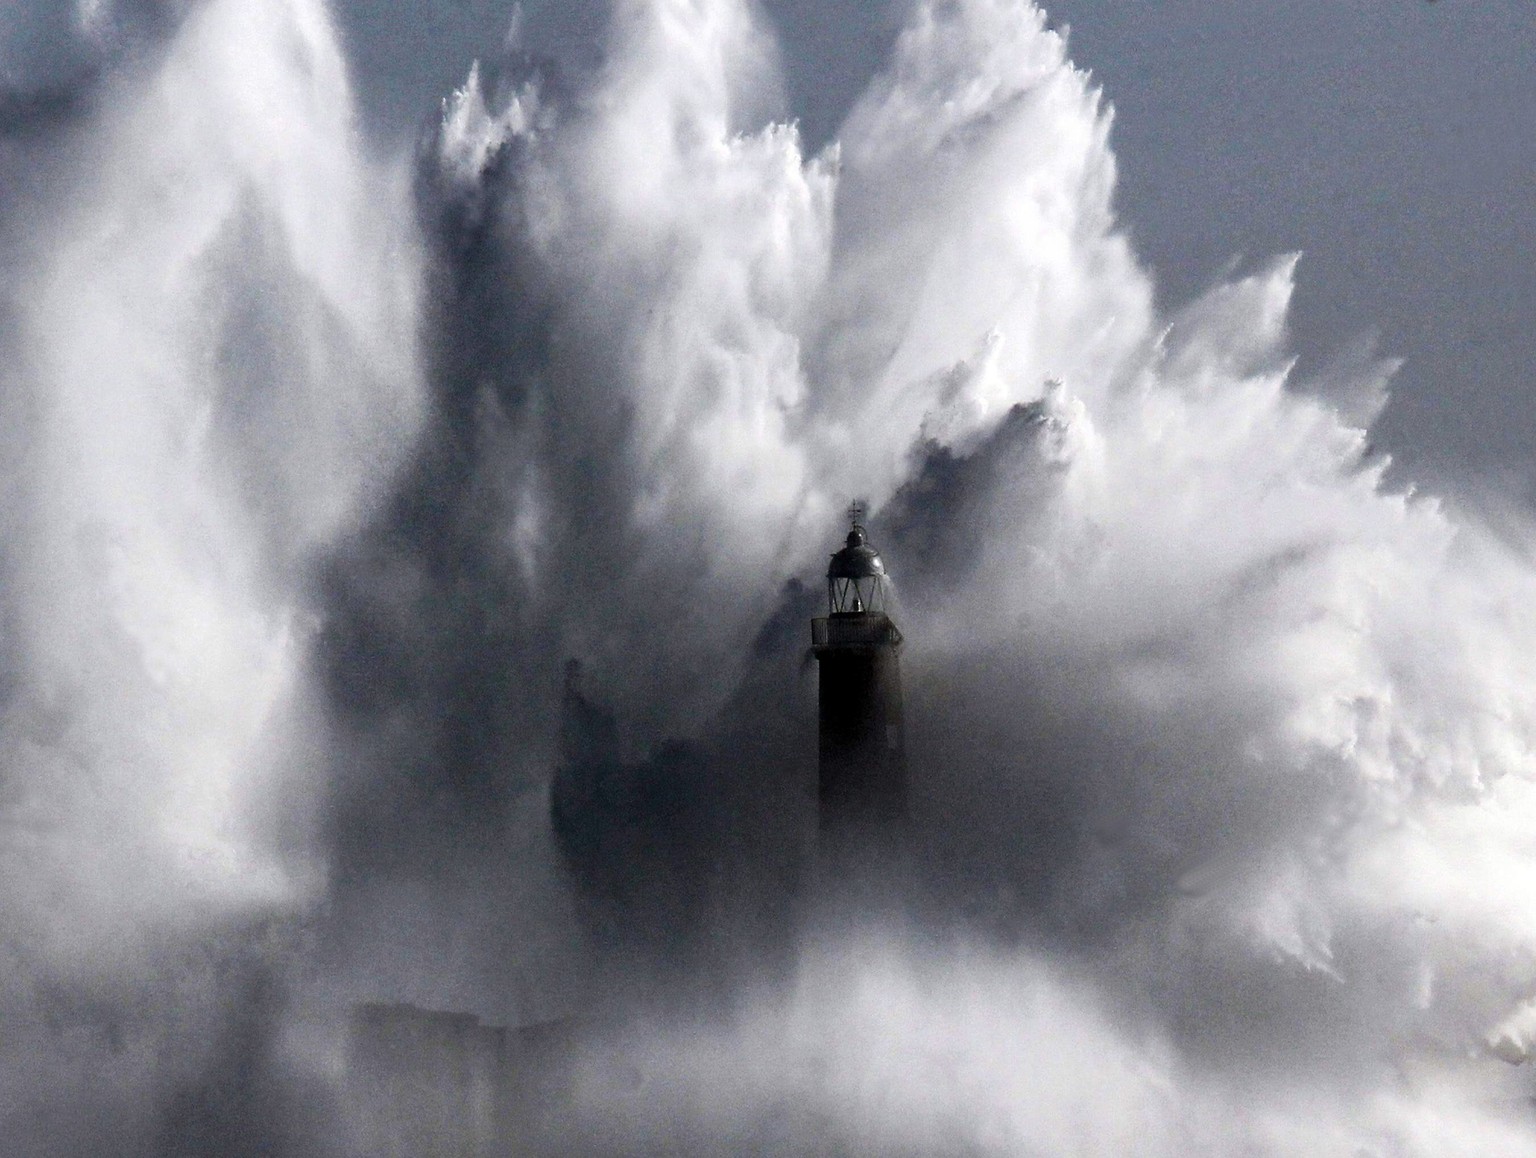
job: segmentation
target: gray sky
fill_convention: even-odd
[[[1436,4],[1398,0],[1296,0],[1286,3],[1097,3],[1057,0],[1052,17],[1071,26],[1074,57],[1100,79],[1118,112],[1114,140],[1120,163],[1120,205],[1143,259],[1155,267],[1165,302],[1196,292],[1232,256],[1303,250],[1294,318],[1297,348],[1313,364],[1351,335],[1379,326],[1383,351],[1408,358],[1377,434],[1416,475],[1440,469],[1492,481],[1507,471],[1528,498],[1536,472],[1536,141],[1536,8],[1526,0],[1457,0]]]
[[[1408,359],[1376,434],[1410,475],[1536,497],[1536,301],[1536,7],[1527,0],[1296,0],[1283,4],[1243,0],[1216,5],[1185,0],[1058,0],[1049,7],[1054,22],[1071,26],[1073,57],[1092,71],[1117,110],[1114,143],[1120,166],[1120,210],[1143,259],[1155,269],[1164,305],[1176,305],[1219,276],[1234,258],[1254,261],[1284,250],[1304,252],[1293,318],[1303,373],[1364,332],[1379,330],[1382,352]],[[370,124],[385,138],[411,129],[460,80],[474,56],[494,53],[511,23],[507,0],[338,0]],[[766,0],[782,36],[790,100],[811,148],[825,141],[886,53],[903,3],[865,0]],[[588,64],[599,52],[604,5],[595,0],[525,2],[525,35],[533,47]]]

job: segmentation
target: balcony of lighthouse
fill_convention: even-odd
[[[848,612],[812,619],[812,647],[816,650],[827,648],[852,649],[890,647],[899,646],[902,640],[901,634],[889,617],[883,613]]]

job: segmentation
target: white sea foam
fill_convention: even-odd
[[[604,70],[576,93],[471,77],[445,104],[433,197],[474,206],[475,250],[443,248],[444,287],[490,253],[531,316],[476,368],[461,486],[428,511],[492,562],[511,595],[455,628],[504,641],[505,687],[528,753],[551,751],[554,728],[537,707],[566,656],[579,655],[639,754],[673,736],[707,736],[790,578],[812,578],[846,500],[863,496],[900,588],[919,810],[943,901],[963,919],[808,947],[795,985],[752,1001],[729,1028],[637,1030],[619,1043],[642,1083],[614,1086],[595,1062],[574,1109],[599,1141],[786,1152],[1476,1154],[1536,1151],[1525,1069],[1536,989],[1536,763],[1536,568],[1510,542],[1428,497],[1389,491],[1364,434],[1393,368],[1362,346],[1316,382],[1295,382],[1286,332],[1294,258],[1237,276],[1166,318],[1113,215],[1109,112],[1039,11],[1021,0],[924,3],[831,149],[807,160],[793,127],[762,124],[776,97],[773,43],[739,0],[620,3]],[[299,909],[319,893],[329,848],[308,814],[333,755],[314,655],[310,567],[382,508],[422,418],[418,330],[445,322],[419,300],[416,240],[401,222],[401,191],[356,150],[343,63],[322,6],[310,0],[213,0],[193,8],[161,47],[108,73],[9,216],[20,270],[7,285],[3,772],[7,1002],[22,1010],[69,982],[65,1027],[116,1039],[115,993],[145,984],[166,945],[205,945],[233,920]],[[422,693],[356,761],[350,792],[387,791],[420,768],[388,763],[413,720],[444,728],[459,706]],[[380,623],[440,624],[429,565],[412,558],[378,584]],[[502,794],[525,838],[544,796]],[[466,568],[439,587],[470,608],[481,594]],[[91,37],[110,36],[108,7],[78,5]],[[124,1103],[141,1090],[105,1060]],[[564,910],[531,895],[527,921]],[[165,1023],[218,1032],[186,1012]]]
[[[198,1023],[190,976],[166,977],[166,960],[259,913],[289,911],[323,884],[324,864],[312,843],[324,737],[306,657],[314,630],[308,572],[318,548],[348,530],[384,493],[418,419],[416,264],[399,186],[358,155],[343,61],[322,4],[238,0],[197,5],[166,39],[90,84],[51,140],[21,141],[4,154],[17,196],[8,203],[4,419],[11,455],[3,468],[5,700],[0,712],[0,849],[8,1024],[7,1084],[73,1087],[49,1068],[53,1049],[100,1050],[99,1094],[123,1044],[138,1059],[135,1026],[161,998],[151,993],[115,1007],[110,995],[181,986],[177,1017]],[[110,12],[82,4],[79,19],[106,37]],[[35,1016],[67,1037],[28,1037]]]
[[[1113,216],[1108,113],[1039,11],[1020,0],[920,5],[891,62],[824,156],[803,162],[792,130],[740,131],[732,121],[731,63],[745,35],[734,5],[663,3],[625,8],[611,68],[584,108],[537,140],[517,204],[563,302],[563,335],[589,360],[547,378],[550,407],[622,463],[599,534],[621,536],[630,559],[608,608],[566,612],[566,645],[608,664],[617,703],[669,727],[696,698],[655,700],[634,662],[712,674],[745,648],[783,577],[811,572],[820,529],[850,494],[868,495],[902,593],[918,779],[932,830],[972,844],[959,876],[1041,947],[973,969],[953,954],[889,948],[808,991],[836,1013],[819,1020],[797,999],[723,1040],[670,1040],[660,1072],[685,1074],[654,1114],[707,1103],[726,1116],[779,1103],[805,1065],[826,1076],[818,1128],[869,1152],[1232,1153],[1465,1153],[1536,1146],[1511,1059],[1522,1055],[1536,953],[1522,898],[1531,895],[1534,573],[1527,558],[1431,498],[1389,491],[1359,423],[1373,417],[1393,366],[1359,350],[1317,383],[1294,382],[1285,324],[1297,263],[1287,256],[1222,285],[1165,319]],[[872,1013],[858,998],[895,975],[893,999]],[[1111,1061],[1073,1068],[1077,1049]],[[1113,1008],[1147,1035],[1126,1037]]]

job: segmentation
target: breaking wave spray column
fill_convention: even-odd
[[[90,1096],[70,1110],[74,1128],[88,1131],[93,1103],[151,1110],[149,1087],[193,1074],[220,1040],[210,1021],[221,1008],[220,957],[240,954],[238,930],[260,914],[287,915],[324,881],[312,824],[325,751],[308,675],[307,568],[315,552],[350,526],[384,490],[417,421],[415,262],[398,191],[360,158],[342,58],[320,0],[215,0],[194,7],[167,40],[117,59],[68,129],[39,151],[46,173],[25,200],[6,205],[11,237],[30,229],[6,289],[3,498],[5,526],[0,624],[5,680],[0,706],[0,910],[4,939],[0,1003],[8,1024],[0,1082],[10,1105],[67,1104],[74,1080],[89,1072]],[[97,3],[83,32],[111,43],[114,13]],[[73,1142],[53,1124],[52,1145],[68,1152]]]
[[[801,548],[851,493],[875,500],[874,533],[899,568],[911,652],[914,779],[929,793],[927,822],[956,859],[954,903],[1041,948],[934,951],[865,943],[830,948],[791,1001],[714,1040],[681,1033],[636,1044],[678,1099],[586,1086],[592,1117],[619,1137],[675,1138],[704,1120],[727,1136],[814,1149],[827,1133],[868,1152],[1341,1153],[1528,1152],[1534,1144],[1519,1071],[1488,1060],[1523,1053],[1536,979],[1533,880],[1536,582],[1529,564],[1431,500],[1388,492],[1359,426],[1379,404],[1392,366],[1363,357],[1323,382],[1295,381],[1284,332],[1295,262],[1277,261],[1164,318],[1112,215],[1108,116],[1038,9],[1020,0],[919,4],[889,68],[847,120],[837,151],[805,164],[789,130],[738,133],[736,71],[761,64],[745,6],[720,2],[619,5],[610,66],[581,107],[544,120],[489,113],[473,85],[449,116],[444,162],[462,181],[489,180],[553,290],[562,344],[537,385],[557,440],[528,442],[541,528],[529,558],[629,558],[610,605],[551,609],[572,652],[586,641],[621,710],[658,731],[704,704],[721,655],[743,655],[783,576],[814,572]],[[662,638],[696,606],[759,610],[711,623],[710,656]],[[614,447],[597,481],[569,472],[567,446]],[[525,146],[514,180],[498,186],[492,138]],[[626,665],[661,655],[665,682]],[[744,595],[713,602],[718,574]]]
[[[597,109],[543,108],[537,89],[491,95],[490,111],[477,74],[450,104],[441,141],[443,169],[461,196],[472,197],[479,181],[504,179],[500,220],[525,248],[518,254],[555,320],[546,332],[517,337],[549,348],[535,378],[519,384],[513,417],[532,465],[514,498],[529,530],[516,566],[525,570],[529,615],[553,623],[562,653],[583,657],[645,741],[692,729],[730,693],[743,649],[790,573],[785,556],[810,540],[827,510],[795,427],[805,401],[799,345],[827,257],[832,183],[828,162],[802,163],[795,130],[753,120],[773,89],[771,42],[744,8],[727,4],[617,4]],[[563,576],[600,576],[603,600],[569,600]],[[511,174],[488,164],[515,144],[523,161]],[[669,703],[643,691],[661,677],[675,681]]]

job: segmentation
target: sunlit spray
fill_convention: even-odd
[[[1326,383],[1296,381],[1285,345],[1292,257],[1241,274],[1166,318],[1113,217],[1109,115],[1037,8],[1008,0],[918,6],[893,58],[823,156],[805,160],[791,131],[742,129],[733,120],[732,61],[758,59],[736,6],[663,4],[625,6],[589,100],[522,130],[507,94],[480,118],[483,133],[519,142],[514,180],[487,173],[561,336],[532,378],[519,428],[538,467],[514,485],[541,514],[529,556],[545,579],[591,566],[608,583],[599,606],[550,601],[562,650],[587,660],[635,759],[673,734],[700,738],[720,690],[742,680],[759,689],[760,630],[815,580],[822,532],[850,494],[868,494],[871,534],[902,581],[913,816],[950,915],[950,948],[906,947],[905,933],[807,957],[805,983],[761,1024],[786,1026],[818,1003],[915,984],[925,1026],[910,1042],[910,1068],[880,1070],[872,1051],[841,1059],[859,1077],[819,1111],[815,1136],[857,1148],[901,1149],[872,1126],[873,1105],[908,1107],[913,1151],[1163,1151],[1257,1145],[1291,1153],[1523,1144],[1524,1121],[1511,1108],[1522,1078],[1491,1052],[1492,1039],[1519,1034],[1532,980],[1527,926],[1512,901],[1531,872],[1519,833],[1529,826],[1531,567],[1431,499],[1391,492],[1360,426],[1378,407],[1391,366],[1366,356],[1340,363]],[[1049,1037],[1068,1024],[1125,1052],[1127,1082],[1030,1085],[1013,1059],[974,1083],[940,1061],[984,1049],[971,1018],[999,1013],[1015,1037]],[[771,1078],[717,1086],[723,1105],[767,1107],[803,1093],[790,1062]],[[718,1039],[738,1074],[762,1075],[750,1035]],[[1072,1136],[1079,1112],[1106,1123],[1107,1102],[1126,1110],[1118,1125]],[[719,775],[756,776],[761,766],[726,754]],[[802,1039],[795,1055],[814,1072],[821,1053]],[[577,448],[608,447],[595,473]]]
[[[5,427],[21,451],[5,464],[5,698],[0,723],[0,855],[3,859],[7,1105],[79,1099],[66,1130],[45,1115],[5,1125],[18,1151],[86,1152],[102,1106],[138,1100],[151,1146],[161,1098],[219,1053],[223,1008],[251,1000],[238,977],[287,952],[281,935],[248,943],[252,922],[289,919],[322,897],[326,874],[318,812],[327,766],[324,709],[316,701],[310,654],[317,638],[311,571],[320,553],[382,497],[418,423],[415,270],[399,185],[358,155],[343,62],[322,4],[238,0],[196,5],[91,85],[52,146],[30,145],[37,166],[5,211],[34,230],[12,253],[25,273],[7,284]],[[108,52],[118,21],[110,4],[87,4],[78,15],[90,43]]]
[[[753,8],[731,0],[616,4],[603,68],[572,82],[514,54],[472,73],[416,159],[417,236],[352,138],[346,76],[319,4],[209,0],[164,21],[156,51],[129,57],[46,148],[48,193],[8,220],[27,274],[10,286],[4,608],[6,1008],[23,1011],[30,1106],[69,1088],[100,1092],[78,1131],[232,1131],[205,1092],[251,1089],[279,1010],[267,964],[309,965],[326,995],[461,1009],[505,1024],[579,1009],[602,1019],[603,1047],[574,1053],[559,1126],[582,1152],[1101,1153],[1485,1154],[1536,1151],[1525,1068],[1536,988],[1533,725],[1536,721],[1536,570],[1472,520],[1388,485],[1365,437],[1392,368],[1364,352],[1316,383],[1296,380],[1285,334],[1295,259],[1250,268],[1165,317],[1114,215],[1109,112],[1038,9],[1020,0],[921,4],[832,147],[806,159],[794,127],[772,123],[774,46]],[[785,947],[775,903],[796,862],[794,812],[815,767],[814,671],[804,661],[831,529],[852,494],[869,498],[867,533],[902,584],[903,706],[913,842],[928,876],[910,918]],[[254,916],[312,912],[313,952],[281,921],[252,937]],[[107,39],[129,8],[80,6],[87,35]],[[271,1112],[294,1151],[309,1145],[301,1114]],[[792,960],[763,982],[751,965],[775,949]],[[208,1045],[166,1063],[169,1034]]]

